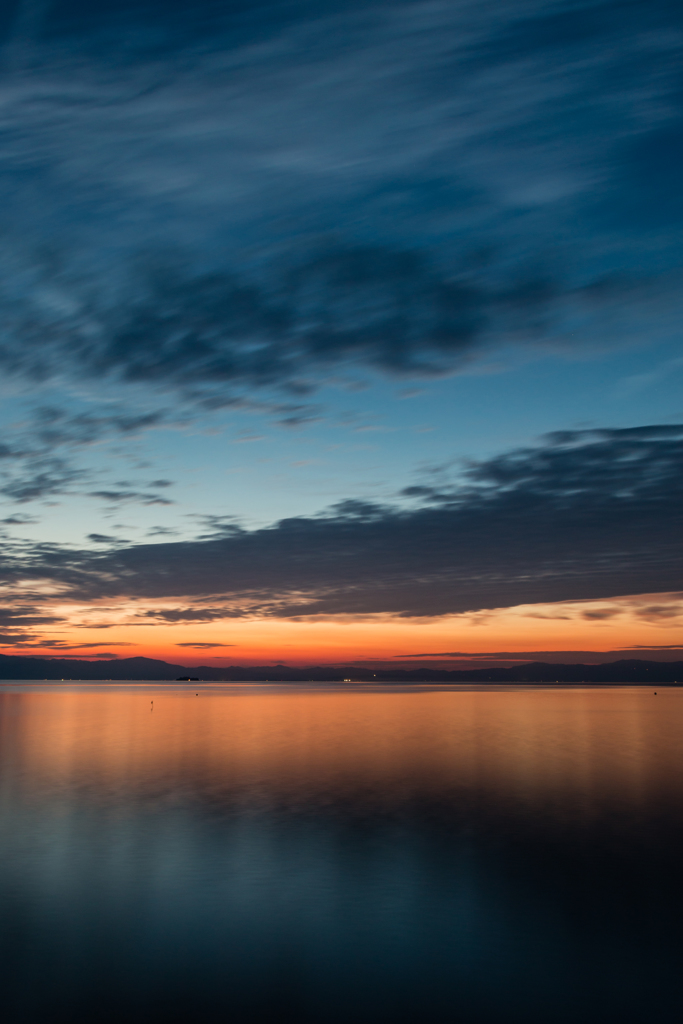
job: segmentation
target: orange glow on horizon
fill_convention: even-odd
[[[56,602],[51,611],[66,618],[44,642],[30,646],[2,647],[4,654],[91,658],[96,652],[108,652],[121,658],[141,655],[187,666],[245,664],[336,664],[375,660],[396,664],[428,654],[455,652],[611,651],[620,649],[677,646],[683,621],[683,594],[655,594],[590,601],[521,606],[425,619],[385,615],[288,620],[272,618],[239,618],[209,622],[170,623],[153,621],[140,623],[141,603],[120,605],[113,620],[111,605],[99,612],[102,631],[98,637],[98,609],[61,608]]]

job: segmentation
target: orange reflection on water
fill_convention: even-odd
[[[38,798],[74,790],[91,800],[143,799],[152,801],[186,797],[227,805],[251,804],[295,808],[351,803],[370,812],[435,801],[459,803],[482,799],[522,813],[589,817],[603,806],[630,811],[681,801],[683,794],[683,691],[662,689],[655,698],[651,689],[487,691],[421,690],[272,691],[218,687],[189,692],[151,691],[143,687],[135,692],[104,688],[97,692],[75,688],[68,692],[5,692],[0,695],[0,756],[5,775]]]

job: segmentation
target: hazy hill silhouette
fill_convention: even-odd
[[[381,683],[439,682],[444,683],[553,683],[683,683],[683,661],[662,662],[631,659],[599,664],[563,664],[532,662],[508,668],[493,668],[450,670],[424,668],[414,669],[368,670],[345,666],[292,667],[283,665],[213,667],[209,666],[190,667],[142,657],[100,661],[92,661],[0,655],[0,679],[35,680],[124,680],[174,681],[180,676],[191,676],[207,681],[273,681],[292,682],[307,681],[336,682],[345,679]]]

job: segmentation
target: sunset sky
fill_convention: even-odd
[[[7,0],[0,9],[0,382],[1,653],[94,658],[145,655],[187,665],[371,663],[404,666],[627,657],[683,658],[681,551],[683,492],[682,316],[683,6],[670,0],[343,0],[335,5],[293,0]]]

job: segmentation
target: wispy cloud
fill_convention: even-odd
[[[174,646],[198,649],[209,649],[221,647],[232,647],[236,645],[231,644],[207,642],[199,642],[195,643],[191,642],[184,642],[182,643],[178,643]]]
[[[66,494],[81,493],[98,475],[93,469],[78,462],[78,457],[92,448],[114,439],[130,439],[158,426],[165,425],[173,420],[166,412],[127,413],[119,409],[106,414],[88,412],[72,413],[57,405],[39,405],[27,411],[18,422],[10,423],[6,429],[8,441],[0,445],[0,497],[19,503],[27,503]],[[168,499],[146,492],[129,495],[125,500],[150,503],[169,504]],[[14,516],[2,520],[3,525],[17,525],[29,522],[29,517]],[[170,486],[171,481],[159,480],[149,483],[150,488],[158,489]],[[94,496],[102,498],[102,492],[94,492]]]
[[[89,492],[89,496],[100,499],[108,504],[123,504],[133,502],[145,505],[159,505],[168,506],[173,504],[173,501],[151,493],[120,489],[118,490],[102,490]]]

